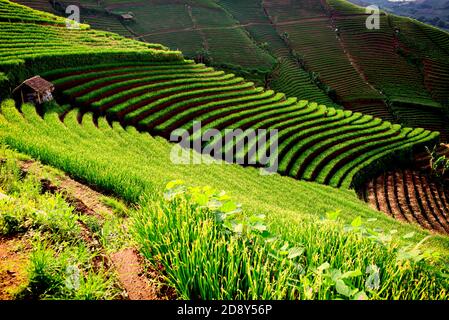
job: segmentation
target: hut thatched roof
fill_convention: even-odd
[[[31,78],[26,80],[19,86],[13,91],[15,91],[21,87],[25,85],[27,86],[36,92],[41,93],[45,92],[46,91],[53,91],[54,89],[54,85],[50,82],[44,79],[39,76],[35,76]]]
[[[128,13],[124,14],[121,14],[122,19],[127,20],[133,20],[134,18],[132,14]]]

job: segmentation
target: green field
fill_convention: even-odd
[[[421,240],[427,234],[416,227],[400,223],[368,208],[358,200],[354,193],[277,176],[261,177],[256,169],[245,169],[235,165],[176,166],[171,163],[168,157],[172,146],[162,139],[150,137],[146,134],[139,133],[131,127],[126,130],[116,123],[111,128],[104,118],[99,118],[98,129],[93,123],[91,114],[85,114],[81,126],[77,121],[77,110],[66,115],[64,123],[60,121],[57,113],[48,113],[43,120],[32,106],[23,106],[23,116],[7,101],[2,106],[1,134],[3,142],[42,161],[65,171],[75,178],[108,191],[128,201],[142,201],[141,194],[156,200],[165,183],[180,178],[189,185],[209,185],[220,190],[226,190],[232,198],[241,203],[249,214],[266,214],[269,229],[294,245],[305,245],[307,254],[304,258],[310,270],[327,262],[332,267],[343,271],[364,270],[371,259],[385,259],[383,270],[385,279],[392,277],[396,285],[388,285],[378,297],[374,292],[373,298],[415,298],[417,292],[394,275],[396,271],[388,257],[387,250],[385,258],[379,258],[377,250],[385,250],[363,236],[359,240],[357,235],[347,235],[334,226],[321,226],[318,222],[330,212],[341,209],[341,223],[350,223],[360,215],[365,227],[385,230],[379,236],[388,238],[389,230],[397,230],[398,234],[393,237],[404,246],[408,243]],[[292,292],[280,292],[275,295],[279,289],[273,288],[273,292],[261,289],[260,294],[246,295],[231,295],[226,298],[252,297],[257,298],[284,298],[291,297]],[[160,237],[162,231],[154,231],[156,235],[151,236],[151,227],[142,220],[137,220],[138,238],[142,244],[153,237]],[[446,252],[448,246],[447,237],[433,236],[426,242],[429,246]],[[428,286],[423,297],[444,297],[446,289],[433,296],[445,286],[445,280],[439,279],[435,284],[435,294]],[[337,292],[326,294],[320,290],[314,298],[330,298],[340,296]],[[423,286],[432,281],[432,273],[421,272]],[[179,291],[183,297],[191,297],[198,289],[191,288]],[[155,249],[144,244],[144,254],[152,257]],[[141,212],[137,217],[144,218],[154,210],[150,208]],[[210,288],[207,298],[224,298],[227,296],[215,295]],[[356,257],[351,256],[358,245],[364,248]],[[181,278],[171,279],[169,273],[170,284],[174,281],[180,286],[184,285]],[[410,234],[414,234],[411,240],[401,240],[402,236]],[[336,247],[336,237],[341,237],[341,248]],[[209,219],[196,216],[179,219]],[[167,252],[167,259],[174,259],[173,253]],[[174,227],[177,223],[174,216],[170,219]],[[316,281],[311,270],[312,284]],[[356,287],[363,289],[363,283],[359,283]],[[171,266],[171,260],[163,261]],[[345,241],[355,242],[349,246]],[[326,198],[331,191],[333,197]],[[122,168],[119,172],[114,168]],[[343,240],[349,236],[351,240]]]
[[[85,8],[109,12],[105,20],[95,20],[100,28],[124,32],[120,35],[82,24],[80,29],[67,29],[64,19],[7,1],[0,0],[0,253],[1,299],[23,300],[115,300],[177,299],[194,300],[448,300],[449,211],[444,174],[434,168],[435,162],[446,164],[448,159],[430,157],[425,148],[443,153],[437,145],[447,138],[445,75],[448,35],[410,20],[383,15],[381,31],[367,32],[360,27],[365,17],[361,9],[344,1],[212,1],[156,1],[125,3],[121,1],[79,1]],[[36,74],[54,84],[53,101],[42,104],[23,103],[13,89]],[[116,14],[133,11],[135,21],[112,27]],[[276,140],[250,139],[249,134],[258,130],[277,132]],[[172,142],[174,133],[188,134],[186,149]],[[200,140],[208,130],[228,140]],[[215,149],[214,157],[199,153],[198,148]],[[400,42],[409,46],[402,52],[390,44]],[[397,40],[394,35],[396,25],[403,30]],[[421,162],[434,169],[429,172],[418,166]],[[274,151],[275,157],[267,163],[266,155]]]

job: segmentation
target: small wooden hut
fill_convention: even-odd
[[[31,102],[31,103],[40,104],[53,100],[52,94],[55,88],[52,83],[44,79],[39,76],[36,76],[31,78],[24,81],[23,83],[13,90],[13,95],[19,99],[19,97],[22,103]]]
[[[119,17],[121,21],[126,22],[133,22],[134,20],[134,15],[130,12],[128,13],[120,14],[120,16]]]

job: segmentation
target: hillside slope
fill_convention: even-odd
[[[409,128],[364,114],[287,96],[257,85],[241,77],[184,58],[180,51],[172,51],[162,45],[144,43],[106,32],[92,31],[84,24],[80,30],[70,30],[57,18],[0,0],[0,10],[4,18],[0,39],[0,174],[0,236],[12,236],[19,241],[33,233],[31,262],[29,286],[23,286],[24,298],[111,299],[120,295],[124,261],[136,263],[133,279],[145,280],[141,265],[152,266],[156,282],[175,291],[179,299],[447,299],[449,288],[446,259],[449,248],[449,222],[439,203],[444,199],[427,195],[427,204],[406,217],[416,218],[409,222],[391,209],[391,217],[370,208],[351,189],[371,185],[366,181],[387,170],[412,164],[418,152],[439,142],[440,133],[419,128]],[[22,162],[8,157],[19,152],[29,155],[20,157],[34,164],[35,159],[67,173],[74,183],[82,183],[117,199],[106,197],[114,212],[102,214],[80,212],[81,202],[73,201],[49,179],[24,171]],[[26,78],[38,74],[54,84],[56,101],[37,106],[22,102],[24,96],[11,91]],[[125,246],[140,249],[142,265],[136,255],[114,258]],[[201,121],[201,134],[210,128],[219,139],[200,139],[195,131]],[[417,190],[422,194],[436,188],[419,176]],[[314,10],[320,23],[322,5],[308,1],[306,11]],[[260,128],[277,132],[277,139],[264,142]],[[69,271],[78,275],[82,286],[71,285],[67,261],[74,264]],[[407,101],[390,86],[389,94],[406,108]],[[202,1],[202,9],[223,11],[215,2]],[[291,13],[273,5],[271,11],[281,18]],[[173,137],[187,137],[189,145],[175,146]],[[437,208],[441,214],[431,217],[426,210]],[[423,109],[440,107],[419,101]],[[374,286],[367,284],[374,277],[380,277]],[[282,174],[265,175],[272,168]],[[215,160],[204,149],[214,149]],[[0,238],[0,249],[4,251],[5,243]],[[46,277],[39,277],[39,270],[44,270]],[[260,134],[251,140],[251,131]],[[220,161],[228,153],[233,157]],[[118,273],[110,265],[110,257]]]
[[[1,141],[48,164],[65,171],[73,177],[103,190],[111,192],[130,202],[137,202],[142,194],[152,194],[169,181],[180,179],[191,185],[209,185],[220,190],[225,190],[245,206],[250,212],[270,214],[269,221],[284,234],[289,230],[295,231],[287,226],[293,222],[298,223],[303,219],[312,218],[337,209],[342,209],[342,219],[349,221],[360,215],[365,219],[376,217],[376,226],[387,229],[400,229],[402,233],[413,230],[422,235],[428,233],[414,226],[401,223],[372,210],[358,200],[353,191],[340,190],[313,183],[301,181],[277,175],[261,176],[257,170],[236,165],[224,165],[216,163],[187,166],[172,163],[170,156],[173,146],[164,139],[151,137],[144,133],[140,133],[132,127],[123,128],[117,121],[111,124],[103,117],[94,122],[92,113],[88,113],[81,117],[78,110],[74,109],[64,116],[63,122],[57,112],[49,112],[42,118],[33,105],[23,105],[21,114],[10,101],[4,101],[2,105],[0,117],[0,137]],[[447,237],[433,234],[432,239],[439,248],[448,248]],[[192,150],[192,157],[199,157]]]
[[[253,83],[231,74],[227,74],[183,59],[179,52],[168,51],[163,46],[148,44],[97,31],[83,30],[69,30],[49,43],[45,39],[51,35],[61,34],[55,28],[34,23],[5,23],[1,45],[15,50],[8,50],[0,65],[8,77],[11,89],[19,84],[26,76],[38,73],[53,82],[56,88],[55,94],[60,102],[69,102],[75,107],[87,108],[97,115],[107,114],[109,119],[118,120],[123,124],[136,126],[141,130],[168,138],[177,130],[181,128],[193,133],[195,120],[201,122],[203,133],[208,129],[218,130],[225,139],[232,138],[227,145],[214,145],[217,158],[258,166],[269,167],[284,175],[339,187],[349,188],[358,186],[367,178],[390,166],[409,163],[413,158],[413,153],[424,146],[437,143],[440,134],[426,130],[405,128],[356,112],[338,110],[314,103],[310,103],[257,87]],[[262,129],[278,132],[277,141],[269,141],[263,146],[249,139],[252,131]],[[29,10],[3,1],[3,11]],[[266,163],[259,154],[270,154],[275,147],[276,155],[272,163]],[[203,151],[207,142],[192,137],[192,145],[199,145]],[[230,128],[239,128],[242,132],[232,136],[226,132]],[[17,26],[21,27],[23,37],[17,37]],[[59,51],[49,51],[48,46],[58,46]],[[72,67],[80,62],[84,63],[84,67]],[[78,37],[87,43],[76,43]],[[26,53],[34,46],[32,56]],[[51,55],[51,63],[45,60]],[[78,51],[73,52],[72,44]]]
[[[112,33],[90,30],[89,25],[80,25],[80,29],[67,29],[65,19],[28,8],[5,0],[0,0],[1,45],[0,58],[0,72],[1,94],[6,94],[27,77],[34,75],[57,66],[71,66],[102,61],[133,60],[183,60],[181,52],[171,51],[159,44],[155,45],[131,40]]]
[[[372,115],[392,122],[439,131],[445,141],[449,138],[448,123],[449,90],[444,77],[449,74],[447,50],[447,33],[412,20],[382,13],[380,30],[366,30],[365,22],[368,17],[364,9],[342,0],[311,1],[303,0],[285,1],[273,0],[268,1],[252,0],[247,1],[223,0],[214,1],[102,1],[101,9],[109,13],[108,19],[117,19],[116,15],[130,11],[135,13],[135,21],[124,24],[137,38],[152,42],[162,43],[174,49],[181,49],[187,57],[237,73],[261,85],[300,99],[305,99],[334,107],[343,106],[350,110]],[[83,6],[91,9],[91,1],[78,1]],[[424,38],[424,42],[414,43],[417,38]],[[443,54],[428,54],[438,51]],[[97,26],[108,30],[108,26]]]

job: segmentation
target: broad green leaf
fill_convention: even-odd
[[[304,252],[304,248],[298,247],[293,247],[295,248],[291,248],[288,252],[288,257],[289,259],[293,259],[298,257],[302,255]]]
[[[331,265],[327,262],[324,263],[317,268],[318,273],[319,272],[323,272],[323,271],[328,269],[330,266]]]
[[[168,182],[166,186],[166,190],[170,190],[181,185],[184,185],[184,181],[180,180],[176,180]]]
[[[351,222],[351,226],[355,228],[358,228],[362,226],[362,218],[363,217],[359,216],[357,217]]]
[[[414,237],[415,236],[415,232],[411,232],[406,234],[401,238],[406,239],[410,239]]]
[[[227,213],[233,211],[237,209],[237,204],[235,202],[231,201],[227,201],[221,206],[220,210],[225,213]]]
[[[342,274],[341,279],[352,278],[357,277],[362,275],[362,272],[359,270],[353,270],[355,271],[344,272],[346,273]]]
[[[336,281],[336,289],[338,293],[344,296],[349,298],[351,297],[352,289],[347,285],[346,284],[343,280],[340,279]]]
[[[326,214],[326,218],[329,220],[333,221],[337,220],[341,213],[341,210],[337,210],[332,212],[327,212]]]

